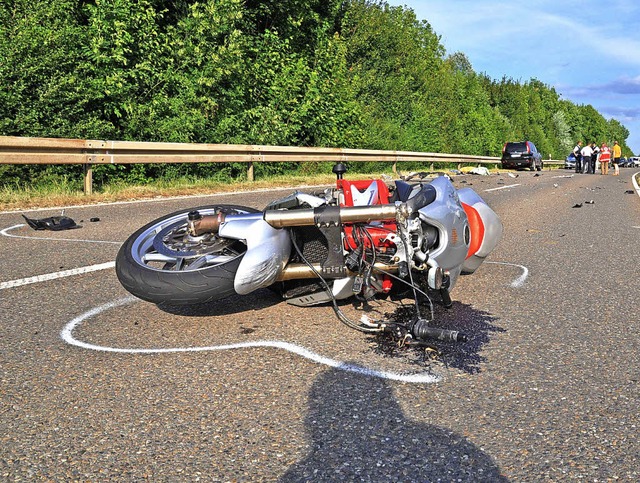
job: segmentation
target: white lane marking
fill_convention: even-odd
[[[511,287],[518,288],[522,286],[525,282],[528,277],[529,272],[528,268],[522,265],[504,262],[485,261],[485,263],[504,265],[517,267],[522,269],[522,274],[510,284]]]
[[[10,230],[16,229],[25,226],[24,224],[19,224],[4,229],[0,231],[0,234],[8,237],[35,240],[65,241],[74,242],[92,243],[113,244],[121,245],[121,242],[108,241],[96,240],[74,239],[59,238],[45,237],[38,237],[19,235],[14,235],[9,233]]]
[[[366,376],[411,383],[433,383],[441,381],[441,377],[431,374],[401,374],[378,370],[333,359],[320,355],[301,346],[279,340],[261,340],[231,344],[195,347],[161,348],[144,349],[140,348],[120,348],[103,346],[91,344],[76,339],[73,335],[73,331],[85,321],[105,311],[131,303],[139,299],[128,297],[91,309],[67,323],[60,334],[61,338],[69,344],[89,350],[118,353],[135,354],[150,354],[196,352],[229,350],[264,347],[268,347],[282,349],[308,359],[316,363]]]
[[[499,190],[520,186],[520,184],[514,184],[512,185],[508,185],[500,187],[488,189],[483,190],[486,192],[489,192]]]
[[[633,174],[632,177],[632,183],[637,194],[640,196],[640,186],[638,183],[637,178],[640,174],[640,172]]]
[[[62,271],[56,272],[20,279],[0,283],[0,290],[36,283],[82,274],[97,271],[114,268],[115,266],[115,261],[88,266]]]

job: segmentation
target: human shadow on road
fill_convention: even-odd
[[[395,399],[393,392],[385,380],[367,377],[336,368],[322,374],[313,385],[309,397],[309,410],[304,422],[311,438],[310,453],[306,458],[290,467],[280,481],[284,483],[307,481],[407,481],[422,482],[445,481],[486,482],[508,482],[494,461],[476,446],[454,431],[428,424],[416,422],[406,416]]]

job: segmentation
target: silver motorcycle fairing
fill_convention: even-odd
[[[447,177],[440,176],[429,183],[436,189],[436,199],[426,206],[419,209],[419,216],[422,221],[437,228],[439,232],[438,244],[429,253],[429,258],[435,261],[439,267],[449,272],[450,283],[449,289],[453,288],[461,269],[462,265],[466,258],[470,242],[470,234],[467,216],[461,204],[456,190]]]
[[[502,236],[503,230],[503,226],[498,216],[475,191],[470,188],[464,188],[458,191],[458,195],[461,201],[475,210],[479,214],[482,221],[483,229],[481,234],[482,238],[479,248],[466,259],[462,267],[462,273],[469,274],[474,272],[497,245]]]
[[[273,284],[281,273],[289,258],[291,251],[291,241],[289,231],[285,229],[275,229],[263,220],[263,213],[250,213],[252,214],[228,215],[219,230],[219,235],[225,238],[245,240],[247,245],[247,250],[237,269],[234,281],[234,289],[238,294],[243,295],[250,293],[256,290]]]

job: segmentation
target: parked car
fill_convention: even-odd
[[[565,159],[564,168],[567,169],[575,169],[576,165],[576,159],[574,154],[572,151]]]
[[[503,168],[511,169],[518,168],[528,168],[532,171],[536,170],[541,171],[543,167],[542,155],[531,141],[522,141],[520,142],[508,142],[504,144],[502,152],[501,164]]]
[[[627,167],[640,167],[640,158],[638,157],[631,157],[627,159]]]

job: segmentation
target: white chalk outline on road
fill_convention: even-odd
[[[522,269],[522,274],[509,285],[515,289],[520,287],[524,284],[528,277],[529,272],[528,268],[522,265],[505,262],[485,261],[484,263],[503,265],[512,266]]]
[[[486,192],[489,192],[499,190],[515,187],[520,186],[520,184],[514,184],[512,185],[508,185],[495,188],[487,189],[483,190]]]
[[[139,299],[128,297],[99,306],[84,313],[67,323],[60,334],[61,338],[69,344],[85,349],[105,352],[135,354],[150,354],[216,351],[266,347],[286,350],[316,363],[366,376],[411,383],[422,383],[422,384],[439,382],[442,377],[432,374],[401,374],[377,370],[370,368],[332,359],[318,354],[298,345],[278,340],[264,340],[212,346],[144,349],[140,348],[117,348],[90,344],[76,339],[73,335],[73,331],[85,321],[108,310],[132,303]]]
[[[0,231],[0,234],[12,238],[17,238],[33,240],[63,241],[70,242],[96,243],[107,244],[114,244],[121,245],[122,242],[107,241],[97,240],[75,239],[58,238],[48,237],[40,237],[8,234],[9,231],[15,229],[25,226],[25,224],[18,224],[13,226],[6,228]]]
[[[73,335],[73,331],[85,321],[106,311],[138,301],[136,297],[126,297],[89,310],[67,323],[60,333],[61,338],[69,344],[85,349],[105,352],[135,354],[151,354],[196,352],[228,350],[267,347],[285,350],[310,360],[316,363],[370,377],[374,377],[403,382],[425,384],[439,382],[442,377],[432,374],[401,374],[385,371],[381,371],[336,360],[315,353],[304,347],[284,341],[272,340],[261,340],[213,346],[174,348],[117,348],[92,344],[78,340]],[[512,287],[521,287],[528,275],[528,269],[521,265],[504,262],[484,262],[492,264],[505,265],[521,268],[523,272],[521,276],[511,283]]]
[[[18,287],[25,285],[47,281],[97,271],[114,268],[116,263],[112,261],[99,264],[50,273],[3,282],[0,282],[0,290]],[[94,243],[120,244],[120,242],[102,241],[96,240],[66,239],[43,237],[33,237],[9,234],[10,230],[26,226],[23,224],[19,224],[1,230],[0,234],[12,238],[17,238],[37,240],[69,241],[73,242]]]

